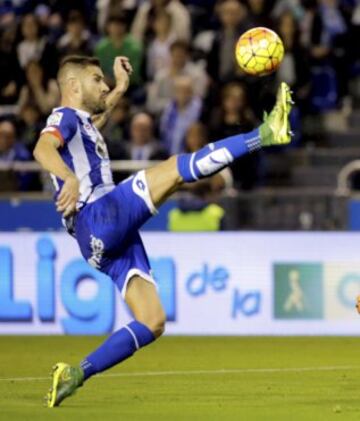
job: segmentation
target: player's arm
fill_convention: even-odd
[[[359,314],[360,314],[360,295],[358,295],[356,299],[356,306],[355,306]]]
[[[57,150],[61,145],[60,139],[51,133],[44,133],[40,136],[33,153],[36,160],[44,170],[48,171],[64,181],[64,183],[56,203],[57,211],[62,212],[65,217],[68,216],[76,211],[76,205],[79,194],[79,182],[76,176],[64,162]]]
[[[132,72],[132,67],[127,57],[120,56],[115,58],[114,64],[113,68],[116,85],[114,89],[108,94],[106,101],[106,111],[100,114],[93,115],[92,118],[93,124],[100,130],[106,123],[112,111],[126,91],[129,85],[129,77]]]

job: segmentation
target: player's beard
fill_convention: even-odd
[[[103,95],[98,98],[96,98],[92,95],[88,93],[84,95],[83,100],[83,105],[85,109],[89,111],[91,115],[103,113],[106,109],[106,96]]]

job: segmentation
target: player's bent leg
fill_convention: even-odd
[[[126,302],[130,308],[136,320],[142,323],[150,329],[156,338],[162,335],[165,329],[166,316],[164,311],[157,291],[155,285],[145,280],[139,276],[134,276],[130,281],[128,285],[125,297]]]
[[[130,280],[125,293],[125,299],[133,313],[136,320],[134,320],[119,330],[113,333],[102,345],[83,360],[81,364],[84,374],[84,381],[93,375],[104,371],[123,361],[133,355],[136,351],[152,342],[163,333],[164,329],[165,317],[155,286],[152,282],[145,280],[139,276],[135,275]]]
[[[65,363],[58,363],[54,366],[52,376],[52,386],[45,398],[45,402],[46,406],[51,407],[59,406],[64,399],[74,394],[78,387],[82,386],[83,383],[92,376],[106,370],[123,361],[133,355],[136,351],[152,342],[164,332],[165,320],[165,315],[158,295],[154,284],[138,276],[135,276],[130,279],[126,292],[125,299],[134,315],[135,319],[127,325],[112,334],[102,345],[83,360],[80,367],[72,367]]]

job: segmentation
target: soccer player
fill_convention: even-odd
[[[156,212],[156,208],[184,183],[193,182],[216,173],[241,156],[265,146],[287,144],[291,139],[288,117],[292,103],[289,87],[283,82],[279,88],[275,107],[260,126],[251,132],[237,135],[212,143],[193,153],[174,156],[154,167],[137,173],[117,186],[113,184],[107,148],[99,129],[105,123],[109,113],[128,87],[131,65],[125,57],[117,57],[114,62],[115,88],[110,92],[97,59],[90,57],[67,56],[61,63],[58,74],[58,81],[61,93],[61,106],[54,109],[42,131],[34,151],[35,158],[45,170],[50,172],[55,186],[57,210],[62,213],[67,229],[76,238],[83,256],[89,264],[109,276],[121,291],[122,296],[134,315],[134,320],[113,334],[98,348],[83,359],[77,368],[64,363],[58,363],[53,367],[52,386],[46,397],[46,406],[51,407],[57,406],[92,376],[105,370],[123,361],[139,349],[151,343],[164,332],[165,315],[161,305],[146,253],[138,231],[141,226]]]

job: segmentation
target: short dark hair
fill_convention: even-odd
[[[61,60],[57,75],[58,83],[60,80],[61,74],[64,68],[69,65],[77,67],[81,69],[83,69],[87,67],[88,66],[94,66],[101,67],[100,62],[98,58],[89,56],[73,55],[70,55],[66,56]]]
[[[59,70],[63,67],[68,64],[71,64],[80,67],[85,67],[91,65],[100,67],[100,62],[98,58],[89,56],[73,55],[68,55],[63,58],[60,63]]]

